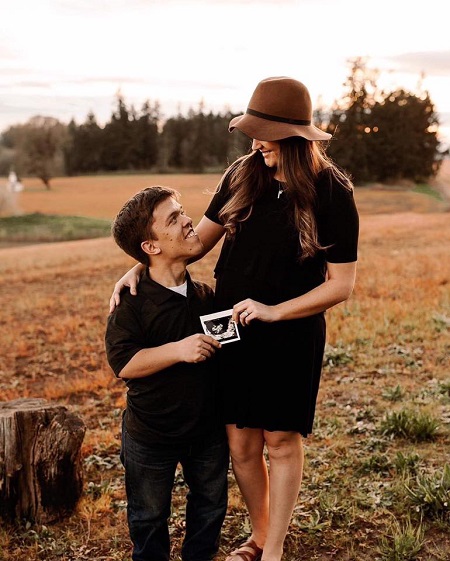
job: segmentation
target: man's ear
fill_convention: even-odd
[[[146,254],[151,255],[156,255],[162,252],[159,246],[155,244],[156,243],[152,240],[147,240],[141,243],[141,247]]]

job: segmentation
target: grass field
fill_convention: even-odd
[[[448,328],[450,323],[450,223],[447,201],[402,187],[388,187],[356,188],[355,196],[361,216],[361,234],[357,284],[350,300],[327,312],[329,336],[313,436],[307,440],[304,482],[286,542],[284,561],[414,561],[448,561],[450,557],[450,389]],[[121,410],[125,401],[124,384],[113,377],[105,358],[103,339],[109,299],[114,283],[132,263],[108,237],[86,240],[0,248],[0,301],[2,336],[0,363],[0,392],[3,402],[21,397],[40,397],[64,405],[82,417],[87,427],[83,448],[84,491],[75,513],[66,520],[48,526],[2,525],[0,529],[0,559],[6,561],[77,561],[88,560],[130,561],[122,470],[118,459]],[[196,221],[200,218],[219,177],[214,175],[64,177],[53,180],[51,192],[43,189],[37,180],[24,179],[25,191],[19,194],[17,204],[22,212],[85,216],[111,220],[126,199],[141,188],[151,184],[171,185],[181,191],[186,212]],[[230,502],[218,561],[247,534],[249,528],[246,513],[230,471]],[[173,559],[178,561],[183,533],[183,500],[186,490],[179,479],[174,491],[175,505],[171,519]],[[191,267],[192,276],[213,284],[212,271],[219,248]]]

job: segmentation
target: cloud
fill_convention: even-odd
[[[391,70],[422,74],[426,76],[443,76],[448,77],[450,74],[450,49],[443,51],[415,52],[410,52],[389,57],[385,59],[392,62],[397,66]]]

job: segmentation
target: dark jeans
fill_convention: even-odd
[[[183,561],[211,561],[218,551],[221,529],[227,509],[227,475],[229,464],[229,454],[226,436],[212,443],[202,443],[194,446],[186,445],[144,445],[133,440],[122,425],[122,437],[121,460],[125,469],[125,485],[128,504],[127,509],[129,531],[133,546],[132,561],[169,561],[170,545],[168,521],[171,511],[171,499],[177,465],[181,464],[185,481],[189,488],[187,495],[186,516],[186,530],[181,552]]]

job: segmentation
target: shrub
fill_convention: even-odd
[[[430,476],[424,475],[418,475],[416,478],[416,485],[414,489],[410,488],[409,486],[405,485],[407,492],[412,502],[422,513],[427,514],[433,518],[437,518],[446,521],[450,521],[450,464],[446,464],[441,474],[437,473]]]
[[[432,440],[435,436],[440,424],[438,420],[423,412],[418,412],[407,410],[403,410],[398,412],[387,413],[381,424],[381,430],[384,435],[396,437],[401,437],[416,441],[423,441]]]
[[[417,528],[414,528],[409,518],[403,525],[396,521],[391,528],[392,534],[382,537],[379,551],[382,556],[380,561],[411,561],[415,560],[424,543],[424,531],[421,523]]]

